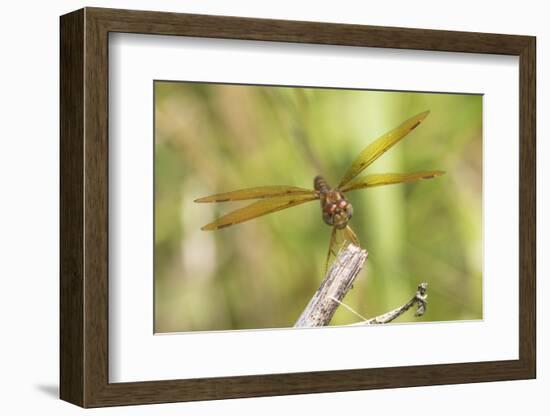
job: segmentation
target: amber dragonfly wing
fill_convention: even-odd
[[[341,189],[349,182],[377,159],[411,131],[417,127],[428,115],[430,111],[425,111],[410,118],[397,127],[383,135],[367,146],[354,161],[348,170],[344,175],[340,183],[337,188]]]
[[[196,199],[194,202],[204,203],[209,202],[220,202],[244,200],[255,199],[260,199],[277,197],[295,195],[312,195],[316,194],[316,191],[309,189],[302,188],[291,186],[276,185],[274,186],[262,186],[244,189],[223,193],[213,195]]]
[[[340,191],[345,192],[364,188],[387,185],[412,182],[423,179],[431,179],[444,174],[446,172],[437,170],[438,171],[426,171],[406,173],[369,174],[361,177],[357,177],[353,179],[341,188]]]
[[[207,231],[215,230],[227,227],[247,221],[261,216],[292,207],[300,204],[318,199],[319,197],[316,192],[311,191],[310,194],[300,195],[288,195],[261,200],[244,207],[231,212],[221,217],[215,221],[204,226],[200,229]]]
[[[330,238],[328,251],[326,259],[325,268],[325,273],[327,272],[330,265],[337,257],[340,251],[346,247],[350,244],[353,244],[360,247],[359,241],[356,235],[349,225],[344,228],[340,229],[333,227]]]

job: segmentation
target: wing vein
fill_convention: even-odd
[[[350,181],[388,150],[411,131],[417,127],[428,115],[430,111],[425,111],[407,120],[397,127],[383,135],[367,146],[354,161],[348,170],[344,175],[338,187],[340,190]]]
[[[207,231],[215,230],[250,220],[258,217],[294,206],[317,199],[318,199],[318,195],[298,195],[294,196],[285,196],[274,199],[260,200],[244,207],[233,211],[221,217],[215,221],[204,226],[200,229]]]
[[[364,188],[394,184],[413,182],[418,180],[427,179],[431,179],[444,174],[444,171],[420,171],[422,172],[400,173],[374,174],[366,175],[362,177],[355,178],[352,180],[341,189],[342,192],[346,192]]]
[[[254,199],[263,199],[294,195],[312,195],[316,194],[316,191],[309,189],[301,188],[292,186],[277,185],[273,186],[262,186],[237,190],[208,196],[196,199],[194,202],[204,203],[207,202],[221,202]]]

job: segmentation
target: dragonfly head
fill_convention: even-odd
[[[341,229],[346,227],[353,214],[353,208],[350,202],[345,199],[341,192],[337,191],[329,191],[324,199],[321,200],[322,206],[323,220],[329,225]]]

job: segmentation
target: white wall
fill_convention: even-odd
[[[357,1],[304,2],[281,0],[268,2],[237,0],[222,2],[212,0],[174,1],[58,1],[5,3],[0,16],[1,43],[0,86],[0,176],[1,180],[0,225],[0,309],[2,336],[0,347],[0,408],[3,414],[26,414],[32,412],[43,414],[79,414],[83,410],[56,399],[58,380],[58,81],[58,16],[82,6],[98,6],[320,21],[537,35],[538,45],[538,80],[539,248],[538,291],[539,341],[538,380],[299,396],[134,407],[87,411],[88,414],[191,414],[195,415],[230,414],[306,414],[314,411],[321,415],[344,411],[348,414],[390,414],[461,415],[467,412],[478,414],[548,414],[550,403],[547,396],[550,386],[550,363],[543,354],[549,331],[542,332],[542,323],[548,316],[549,308],[543,305],[543,300],[550,301],[549,285],[543,281],[543,239],[550,231],[541,214],[548,204],[543,201],[542,184],[548,177],[548,169],[541,168],[544,163],[550,163],[550,146],[544,142],[544,103],[550,98],[549,69],[544,63],[550,54],[550,28],[544,1],[513,2],[510,6],[503,1],[461,1],[452,3],[440,1],[361,2]]]

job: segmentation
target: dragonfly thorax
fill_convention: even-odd
[[[319,192],[322,214],[324,222],[329,225],[341,229],[346,227],[353,214],[353,208],[350,202],[344,197],[343,193],[337,190],[331,189],[323,178],[319,176],[317,176],[314,181],[315,189]]]

